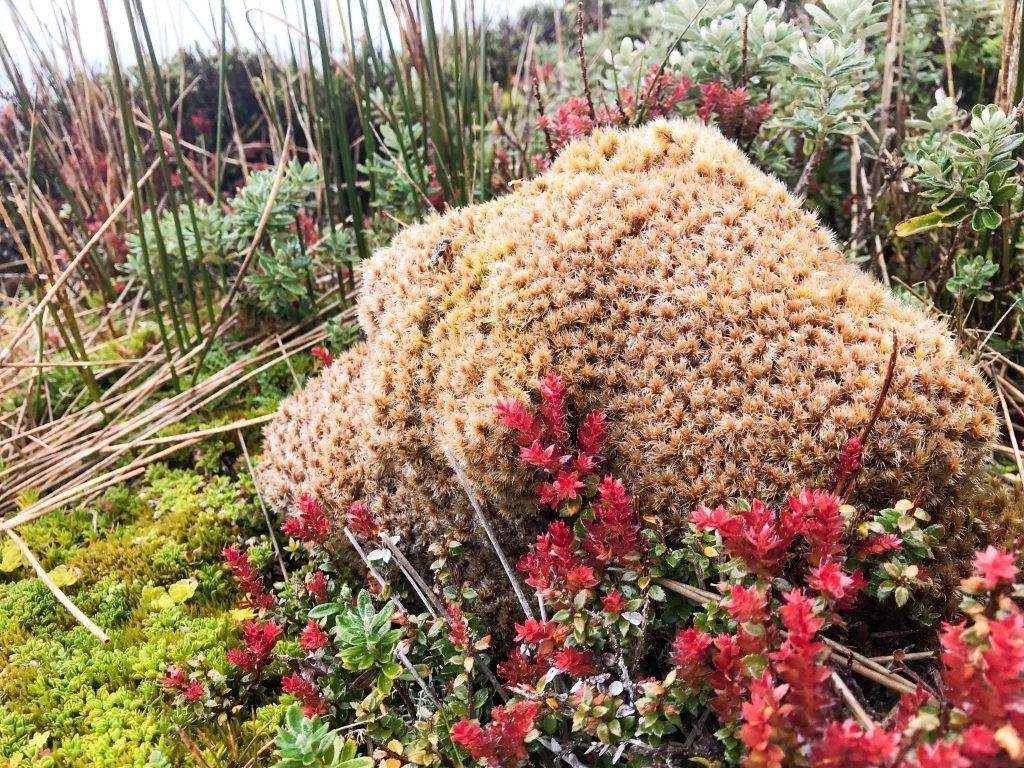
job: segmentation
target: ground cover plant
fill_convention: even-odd
[[[140,0],[95,0],[109,46],[102,63],[82,55],[74,13],[41,27],[17,1],[0,54],[0,766],[425,766],[614,765],[980,767],[1024,764],[1024,589],[1020,582],[1024,470],[1022,101],[1021,0],[678,1],[532,4],[503,19],[471,4],[301,2],[273,14],[285,34],[244,51],[235,41],[256,10],[214,3],[208,43],[171,52]],[[717,129],[686,178],[669,184],[715,210],[737,168],[760,195],[778,179],[781,207],[803,222],[802,247],[818,240],[851,296],[789,284],[769,306],[818,305],[822,328],[845,328],[844,345],[825,343],[815,385],[795,400],[822,405],[806,419],[792,403],[772,434],[752,433],[741,408],[722,408],[705,430],[695,404],[673,411],[672,356],[625,384],[600,385],[647,337],[608,297],[570,314],[577,278],[606,268],[631,302],[693,286],[675,273],[644,283],[616,256],[623,241],[655,242],[644,200],[684,202],[658,190],[618,202],[652,166],[666,124],[695,137]],[[807,366],[761,369],[755,357],[723,376],[728,338],[707,338],[698,352],[707,374],[686,380],[686,395],[747,385],[775,393]],[[488,232],[486,221],[541,190],[557,225]],[[735,233],[704,221],[696,201],[692,220],[669,220],[664,252],[699,231],[714,234],[692,253],[729,253]],[[556,196],[584,175],[613,202],[590,224],[569,221],[574,203]],[[767,212],[756,228],[767,260],[748,276],[773,274],[789,230]],[[590,242],[583,256],[522,263],[516,252],[542,240]],[[859,302],[900,321],[870,335],[846,309]],[[544,354],[560,331],[593,358]],[[629,404],[642,387],[661,394],[653,419]],[[518,286],[548,281],[532,300],[494,279],[508,269]],[[664,301],[656,330],[662,342],[682,326]],[[683,427],[702,462],[674,462]],[[768,347],[790,331],[757,326]],[[786,337],[800,361],[814,345]],[[641,460],[665,437],[661,463]],[[530,370],[509,370],[525,348]]]

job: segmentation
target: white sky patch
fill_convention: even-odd
[[[65,43],[70,44],[74,59],[100,69],[106,68],[109,56],[98,0],[8,0],[0,3],[0,33],[20,69],[25,70],[37,55],[28,50],[33,46],[60,64],[66,61]],[[227,0],[228,25],[228,47],[238,46],[251,50],[264,46],[277,56],[289,56],[289,38],[304,58],[302,0]],[[212,0],[140,0],[159,57],[168,57],[183,47],[198,46],[207,51],[215,50],[219,34],[220,2]],[[114,39],[122,65],[131,65],[135,59],[123,0],[106,0]],[[311,35],[317,39],[313,3],[318,1],[332,30],[334,44],[340,47],[342,30],[341,20],[349,14],[349,0],[305,0]],[[505,17],[527,4],[529,0],[489,0],[484,7],[489,18]],[[371,32],[377,34],[382,26],[377,0],[365,0]],[[450,18],[450,5],[444,0],[435,0],[434,12],[439,24]],[[358,0],[350,1],[357,19],[357,39],[363,32]],[[9,86],[6,76],[0,71],[0,90]],[[390,0],[382,0],[383,7],[390,8]]]

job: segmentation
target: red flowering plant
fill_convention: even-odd
[[[270,550],[263,545],[244,548],[232,544],[221,551],[227,568],[238,588],[239,623],[237,639],[225,651],[226,671],[235,673],[233,684],[222,671],[223,665],[207,663],[204,659],[190,659],[188,665],[193,671],[187,674],[177,665],[169,667],[161,681],[162,687],[180,703],[189,704],[199,703],[210,708],[231,708],[239,698],[248,698],[259,686],[266,670],[275,660],[274,650],[284,629],[273,618],[266,618],[268,612],[278,606],[278,598],[267,588],[264,569]]]
[[[695,511],[691,525],[716,532],[724,576],[717,595],[679,589],[707,607],[675,638],[671,660],[676,667],[660,688],[685,700],[701,689],[722,727],[716,732],[729,754],[746,766],[932,766],[945,759],[958,766],[1012,765],[1024,756],[1018,728],[1024,688],[1024,624],[1018,603],[1010,598],[1017,571],[1013,556],[992,547],[977,555],[975,576],[964,582],[966,613],[977,617],[973,631],[965,624],[945,624],[940,635],[943,667],[938,685],[928,685],[918,674],[896,675],[827,638],[830,629],[841,630],[844,616],[867,585],[863,570],[874,568],[894,580],[905,570],[910,581],[921,575],[918,565],[901,566],[907,557],[927,559],[938,530],[918,528],[914,502],[902,502],[862,523],[860,514],[833,492],[802,490],[776,511],[759,502]],[[840,674],[851,669],[901,695],[889,724],[878,727]],[[908,590],[895,600],[900,608],[911,598],[908,585],[876,588],[874,598],[883,599],[898,589]]]
[[[623,480],[600,471],[609,426],[603,412],[591,411],[580,418],[573,434],[564,381],[553,373],[541,381],[539,402],[534,406],[513,399],[497,403],[498,423],[510,429],[519,447],[520,460],[541,477],[536,489],[539,506],[555,517],[518,564],[519,571],[541,600],[543,611],[515,625],[516,648],[497,670],[507,690],[520,699],[536,703],[546,731],[564,721],[577,738],[589,742],[588,751],[608,759],[624,753],[642,761],[672,761],[686,750],[663,737],[681,727],[683,707],[697,710],[699,699],[668,698],[664,686],[649,674],[651,662],[658,658],[656,638],[670,639],[672,628],[691,615],[692,606],[664,588],[665,579],[700,580],[719,575],[709,557],[712,535],[693,528],[673,550],[666,545],[658,518],[641,518]]]
[[[965,582],[966,609],[981,629],[954,624],[943,626],[941,685],[929,686],[910,668],[896,674],[827,637],[844,630],[844,618],[865,590],[871,600],[893,600],[910,615],[915,589],[931,587],[924,570],[942,533],[911,500],[874,514],[854,508],[842,496],[851,487],[870,428],[852,440],[837,469],[836,492],[803,488],[777,510],[758,500],[695,510],[683,550],[668,551],[655,525],[638,517],[622,482],[596,474],[607,426],[599,413],[581,419],[575,444],[570,444],[565,386],[556,375],[544,379],[537,408],[516,401],[498,403],[499,420],[515,434],[522,460],[542,476],[537,500],[559,514],[518,565],[551,613],[550,619],[529,619],[516,626],[517,649],[498,669],[517,698],[539,704],[546,723],[569,722],[575,735],[593,738],[588,753],[627,757],[636,764],[669,764],[685,756],[722,756],[746,766],[927,766],[945,758],[960,766],[1014,765],[1024,754],[1019,728],[1024,680],[1024,618],[1011,596],[1017,569],[1013,556],[991,548],[977,555],[976,576]],[[634,652],[680,619],[688,626],[676,629],[668,659],[672,669],[659,676],[657,657]],[[874,701],[890,700],[899,715],[880,727],[850,689],[870,690]],[[668,610],[665,588],[702,606],[690,619]],[[718,576],[717,594],[692,587],[675,577],[685,571]],[[700,739],[710,715],[717,723],[718,748]],[[672,734],[690,732],[682,745]],[[853,667],[862,677],[847,681]]]
[[[233,548],[224,552],[251,617],[228,657],[242,680],[263,682],[249,689],[264,692],[275,686],[307,716],[348,727],[377,762],[510,768],[531,764],[670,766],[697,760],[750,767],[893,768],[1000,768],[1024,761],[1024,622],[1015,556],[992,546],[976,555],[974,575],[963,582],[963,616],[942,626],[936,643],[918,648],[891,646],[881,659],[854,651],[842,642],[868,619],[866,605],[891,602],[905,620],[933,588],[926,569],[942,536],[912,500],[875,513],[846,502],[870,429],[853,440],[840,458],[833,490],[803,489],[776,507],[758,500],[698,509],[669,546],[657,518],[642,516],[624,480],[601,471],[610,424],[599,410],[573,415],[565,382],[553,374],[541,381],[536,402],[504,400],[496,404],[496,419],[514,441],[522,464],[534,474],[538,509],[551,521],[516,564],[514,576],[537,594],[524,600],[504,657],[494,665],[492,643],[474,612],[478,592],[459,575],[464,544],[456,537],[434,543],[425,574],[409,562],[368,501],[329,516],[313,498],[302,498],[284,521],[291,572],[272,597],[259,567],[271,559]],[[203,677],[169,669],[163,685],[184,702]],[[343,565],[345,557],[362,563],[364,588]]]
[[[696,112],[697,116],[706,123],[712,122],[717,125],[724,135],[746,148],[756,138],[763,124],[772,115],[772,106],[768,100],[753,103],[746,87],[729,88],[713,80],[700,86],[700,102]]]
[[[241,641],[226,652],[239,681],[239,698],[251,706],[266,702],[268,687],[276,688],[307,717],[322,717],[340,725],[363,721],[362,739],[385,758],[398,742],[408,752],[421,753],[427,766],[460,749],[450,734],[453,724],[489,710],[497,689],[490,685],[489,638],[478,631],[477,619],[467,609],[477,597],[472,587],[460,582],[454,563],[463,546],[457,539],[434,543],[430,585],[399,552],[396,540],[379,524],[367,503],[356,502],[342,515],[329,515],[316,499],[303,495],[282,521],[281,531],[290,538],[280,553],[290,562],[288,575],[277,583],[277,598],[262,589],[267,580],[253,562],[268,566],[273,562],[260,547],[257,557],[236,547],[225,551],[228,566],[240,586],[242,609],[256,616],[243,623]],[[525,733],[533,730],[524,708],[511,707],[484,730],[485,752],[492,757],[522,751]],[[365,573],[359,578],[345,564],[345,558],[363,559]],[[432,733],[446,734],[440,743]],[[358,587],[358,578],[365,579],[365,588]]]
[[[199,678],[199,674],[191,673],[179,665],[170,665],[159,681],[162,688],[174,697],[179,705],[186,705],[201,702],[207,695],[207,688]]]
[[[334,529],[329,518],[319,503],[310,495],[303,495],[281,523],[281,532],[290,538],[289,551],[305,553],[301,569],[292,579],[273,585],[280,589],[277,595],[268,586],[268,567],[277,544],[233,545],[225,547],[222,553],[226,568],[238,587],[237,634],[225,652],[228,676],[216,675],[217,694],[224,694],[224,705],[243,703],[257,705],[267,698],[268,684],[276,687],[281,671],[288,668],[296,658],[321,656],[330,639],[312,620],[295,630],[296,624],[308,608],[329,601],[332,580],[326,573],[341,573],[332,560],[335,549],[331,539]],[[284,690],[296,697],[309,717],[321,713],[326,703],[309,679],[295,672],[284,679]],[[168,691],[189,698],[189,691],[170,668],[161,683]],[[198,680],[210,676],[210,670],[197,659],[192,665],[206,669],[198,674]],[[221,700],[210,691],[215,705]],[[282,563],[282,552],[277,552],[277,562]]]
[[[758,136],[764,124],[772,116],[772,105],[768,100],[755,101],[744,87],[730,89],[715,81],[696,86],[688,79],[656,66],[635,86],[621,86],[607,99],[608,103],[594,103],[593,110],[585,97],[574,95],[558,105],[537,114],[536,125],[546,144],[548,158],[538,155],[534,162],[541,171],[546,168],[551,157],[571,142],[589,135],[599,127],[624,127],[659,118],[690,115],[719,128],[725,136],[748,148]]]

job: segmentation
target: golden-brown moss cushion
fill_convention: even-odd
[[[304,488],[345,501],[362,494],[415,551],[446,530],[471,528],[468,508],[442,451],[447,446],[462,462],[474,487],[516,550],[536,529],[531,478],[518,467],[516,451],[492,413],[499,397],[527,397],[552,369],[565,376],[575,412],[602,407],[611,426],[608,467],[626,481],[644,512],[662,515],[671,528],[697,505],[739,496],[777,502],[801,484],[829,484],[839,448],[865,425],[881,387],[895,329],[900,347],[894,382],[874,432],[854,498],[884,503],[925,490],[925,506],[940,511],[958,505],[979,483],[983,458],[996,427],[992,394],[977,371],[961,359],[949,331],[917,309],[903,304],[866,273],[845,261],[830,235],[779,183],[751,165],[738,148],[711,128],[687,122],[659,122],[627,132],[604,130],[567,148],[547,173],[493,202],[453,211],[403,231],[366,264],[358,313],[368,341],[283,405],[278,419],[269,426],[261,474],[279,501]]]

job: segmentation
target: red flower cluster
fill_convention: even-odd
[[[197,681],[189,679],[182,668],[173,665],[168,667],[164,676],[160,680],[161,685],[170,690],[182,694],[186,701],[199,701],[205,693],[205,687]]]
[[[522,648],[513,648],[511,652],[502,663],[498,665],[498,674],[505,683],[505,687],[511,690],[517,688],[533,688],[541,678],[548,670],[548,665],[542,662],[534,662]]]
[[[822,768],[892,768],[899,753],[906,768],[999,768],[1024,762],[1024,613],[1004,592],[1020,572],[1012,555],[991,547],[975,557],[975,576],[964,581],[964,591],[977,599],[973,623],[944,624],[940,638],[943,668],[940,687],[904,694],[895,714],[884,727],[865,731],[854,722],[830,720],[836,702],[828,683],[833,670],[825,663],[826,649],[818,635],[824,626],[827,603],[814,601],[798,587],[786,592],[775,611],[782,626],[773,626],[767,596],[760,587],[733,586],[725,607],[738,629],[714,636],[691,626],[677,634],[670,658],[677,668],[676,679],[690,689],[708,685],[714,692],[712,707],[723,722],[741,721],[740,737],[747,750],[743,765],[781,768],[800,755],[810,756],[810,764]],[[831,517],[802,514],[806,508],[831,508],[827,495],[802,494],[790,508],[799,519],[813,522],[800,528],[811,541],[811,553],[829,557],[837,552],[824,545],[833,540]],[[835,560],[825,559],[809,573],[808,583],[828,599],[839,587],[850,587]],[[941,711],[952,712],[925,743],[916,743],[921,735],[910,728],[922,706],[934,706],[937,700]]]
[[[499,424],[511,428],[520,446],[520,459],[526,465],[536,467],[552,479],[537,486],[538,498],[543,505],[558,507],[564,502],[578,500],[599,463],[607,434],[607,423],[603,412],[592,411],[584,417],[577,431],[575,448],[570,443],[565,384],[561,377],[552,373],[542,380],[540,389],[541,401],[534,411],[520,401],[500,400],[496,408]],[[600,523],[608,526],[607,536],[628,535],[629,519],[634,516],[630,499],[620,481],[606,478],[600,489],[601,501],[596,507]]]
[[[547,659],[559,648],[571,632],[570,628],[551,621],[539,621],[535,619],[528,619],[523,623],[515,625],[516,634],[514,639],[518,642],[532,644],[535,648],[535,656],[539,659]]]
[[[227,660],[231,663],[254,675],[259,675],[271,660],[271,655],[279,637],[282,633],[282,628],[273,620],[262,623],[250,619],[243,628],[243,646],[227,650]]]
[[[197,111],[192,113],[189,117],[190,124],[196,134],[210,134],[213,130],[213,121],[209,115],[202,111]]]
[[[819,768],[879,768],[886,765],[895,753],[899,740],[898,735],[875,728],[865,733],[854,720],[846,720],[841,722],[835,721],[828,723],[820,739],[811,751],[811,764]]]
[[[380,534],[381,528],[365,503],[361,501],[355,501],[349,507],[347,518],[347,524],[355,536],[365,541],[371,540]]]
[[[107,229],[102,236],[103,241],[114,257],[123,260],[128,253],[129,249],[127,238],[122,234],[111,229]],[[102,227],[107,216],[98,214],[86,220],[85,224],[87,232],[91,235],[95,235]]]
[[[598,487],[599,500],[595,505],[595,520],[585,522],[588,537],[583,543],[584,548],[600,565],[605,566],[613,562],[622,562],[638,558],[642,552],[642,544],[640,536],[640,527],[631,496],[626,493],[623,481],[606,475]]]
[[[537,590],[544,600],[555,599],[561,591],[573,596],[581,590],[597,586],[595,570],[576,557],[577,542],[571,529],[562,520],[551,522],[547,532],[539,536],[532,547],[520,560],[517,566],[520,571],[527,575],[526,582]]]
[[[326,576],[323,571],[319,571],[307,576],[305,582],[307,590],[318,604],[326,602],[328,598],[328,585]]]
[[[330,520],[319,503],[311,494],[305,492],[300,495],[296,513],[287,517],[281,525],[281,530],[288,536],[310,544],[324,544],[330,532]]]
[[[244,607],[249,607],[266,610],[274,606],[276,602],[275,597],[266,591],[262,574],[252,566],[247,553],[240,550],[235,545],[225,547],[222,551],[222,555],[225,559],[228,567],[237,581],[243,596],[240,604]]]
[[[300,638],[300,646],[303,651],[307,653],[312,653],[328,645],[330,641],[329,637],[320,627],[315,620],[309,619],[302,632]]]
[[[844,445],[839,454],[836,471],[836,488],[845,487],[860,469],[864,450],[864,441],[858,436],[854,436]]]
[[[791,731],[787,728],[786,719],[793,711],[793,705],[782,702],[788,691],[787,685],[777,685],[768,671],[750,683],[750,698],[742,707],[743,724],[740,729],[740,738],[749,749],[743,763],[746,768],[782,768],[791,740]]]
[[[579,537],[565,521],[555,519],[520,560],[517,567],[544,600],[567,606],[581,591],[594,589],[609,566],[627,564],[634,566],[643,559],[645,549],[637,513],[622,481],[609,475],[597,482],[596,473],[609,429],[603,412],[589,411],[579,423],[572,441],[564,380],[551,373],[541,381],[539,404],[534,409],[519,401],[501,400],[496,409],[500,425],[511,428],[520,447],[520,461],[551,478],[536,488],[540,504],[559,508],[565,505],[571,514],[583,513],[583,533]],[[560,648],[571,630],[549,622],[528,621],[516,626],[518,641],[533,647],[522,646],[499,671],[511,686],[534,680],[551,666],[579,678],[595,673],[592,655],[578,648]],[[621,594],[614,590],[602,597],[602,605],[608,614],[621,613],[627,605]]]
[[[533,730],[537,715],[538,705],[534,702],[519,702],[506,707],[500,706],[494,708],[491,713],[491,721],[485,729],[475,720],[462,720],[452,728],[451,737],[453,742],[469,750],[473,760],[484,760],[491,768],[517,768],[527,759],[525,740],[528,734]]]
[[[535,466],[554,478],[567,491],[575,498],[576,482],[592,473],[600,457],[607,431],[604,415],[596,411],[586,415],[577,433],[578,451],[574,452],[569,444],[568,416],[565,384],[561,377],[553,373],[543,379],[540,386],[541,402],[534,410],[522,402],[509,399],[500,400],[496,407],[498,423],[512,429],[520,448],[520,457],[523,464]],[[543,490],[537,490],[542,496],[554,494],[550,488]]]
[[[650,120],[671,115],[679,104],[688,97],[692,84],[688,78],[674,75],[658,66],[652,66],[650,72],[645,75],[639,88],[623,87],[619,89],[615,102],[610,106],[595,106],[592,115],[590,105],[584,97],[575,95],[559,106],[551,116],[538,115],[537,126],[545,132],[553,151],[557,152],[570,142],[588,136],[597,128],[629,124],[642,115],[643,120]],[[543,169],[546,165],[544,158],[536,158],[538,166]]]
[[[772,105],[767,101],[751,105],[748,93],[744,87],[729,89],[718,82],[711,82],[700,86],[701,97],[697,112],[698,116],[707,124],[713,116],[717,125],[724,135],[733,140],[742,143],[750,142],[757,136],[763,123],[772,115]]]
[[[448,622],[450,630],[449,637],[452,643],[457,647],[463,650],[469,650],[470,635],[468,623],[464,616],[460,606],[452,602],[448,601],[446,605]]]
[[[807,735],[823,721],[829,713],[830,693],[828,685],[831,670],[821,662],[826,648],[816,635],[824,625],[824,620],[815,614],[812,601],[797,588],[784,595],[784,604],[778,609],[787,634],[780,648],[769,655],[780,678],[788,684],[789,692],[788,700],[793,706],[787,722],[802,735]]]
[[[329,709],[329,704],[315,683],[295,672],[282,679],[282,690],[286,693],[293,695],[299,702],[302,708],[303,715],[308,719],[325,713]]]
[[[726,551],[732,556],[742,559],[751,572],[764,576],[773,575],[787,556],[797,532],[787,519],[782,519],[778,513],[756,499],[748,508],[735,513],[727,511],[722,505],[712,510],[702,506],[692,514],[691,520],[699,529],[716,530],[721,537]]]
[[[677,677],[691,687],[695,687],[706,677],[711,673],[708,667],[710,659],[710,650],[713,640],[711,635],[692,627],[681,631],[674,640],[670,659],[677,668]]]
[[[621,122],[631,122],[641,109],[644,119],[650,120],[671,115],[677,106],[686,99],[692,86],[691,80],[683,76],[677,77],[658,66],[652,66],[651,72],[645,75],[641,87],[636,92],[630,87],[620,88],[617,106]]]
[[[602,123],[591,117],[589,105],[584,97],[574,96],[569,99],[556,110],[553,116],[539,115],[536,120],[538,128],[542,129],[549,136],[553,150],[557,152],[570,142],[587,136]]]
[[[307,247],[315,245],[319,239],[319,232],[314,221],[305,211],[300,211],[296,214],[296,218],[293,227],[300,237],[303,244]]]
[[[811,570],[808,575],[808,585],[819,592],[830,602],[842,609],[850,607],[865,584],[863,576],[859,570],[848,574],[844,571],[839,563],[833,560],[828,560]]]
[[[974,567],[976,574],[981,580],[983,588],[987,590],[994,590],[1004,585],[1012,584],[1019,571],[1013,556],[990,545],[987,549],[977,554],[974,560]]]
[[[847,754],[839,744],[854,741],[861,745],[899,742],[875,733],[865,734],[852,723],[825,729],[833,703],[824,643],[817,636],[826,623],[821,614],[830,606],[837,609],[848,608],[866,583],[860,571],[845,572],[847,542],[840,497],[823,491],[805,489],[791,497],[783,509],[774,511],[758,500],[736,511],[701,508],[691,518],[699,529],[717,531],[727,555],[741,559],[761,586],[734,584],[724,607],[738,626],[733,632],[713,636],[693,628],[682,631],[674,642],[672,659],[678,668],[678,677],[692,687],[706,680],[714,692],[712,707],[723,721],[743,720],[740,736],[749,753],[744,765],[781,766],[798,745],[812,743],[823,761],[841,759]],[[779,604],[771,603],[767,587],[793,561],[804,564],[806,585],[819,593],[821,601],[817,603],[800,588],[790,588]],[[812,740],[821,732],[829,740],[821,744]],[[887,541],[878,550],[894,548]]]
[[[596,669],[593,663],[593,658],[590,652],[580,650],[574,647],[567,647],[555,654],[553,661],[556,668],[565,673],[575,677],[586,677],[596,673]]]
[[[335,361],[335,356],[324,347],[315,346],[310,349],[310,354],[324,366],[329,366]]]
[[[789,499],[788,524],[795,532],[805,538],[809,546],[809,562],[819,563],[841,552],[845,548],[842,541],[845,531],[845,522],[840,511],[841,499],[835,495],[821,490],[809,490],[805,488]]]
[[[995,620],[981,619],[981,625],[969,628],[964,624],[944,624],[940,637],[942,650],[943,680],[950,700],[967,715],[973,725],[996,728],[1008,723],[1024,735],[1024,615],[1012,613]],[[979,635],[979,631],[987,633],[987,637]]]
[[[691,687],[699,687],[706,679],[714,690],[713,709],[725,720],[734,719],[741,710],[743,697],[749,692],[751,680],[748,676],[748,660],[766,658],[774,664],[774,673],[785,682],[789,702],[796,702],[795,708],[787,709],[786,724],[802,731],[827,715],[829,669],[820,662],[825,646],[815,637],[825,622],[815,615],[812,602],[796,588],[785,596],[785,603],[779,610],[786,633],[780,644],[779,632],[769,623],[767,596],[758,588],[735,585],[725,606],[730,616],[739,625],[735,633],[724,633],[714,636],[694,628],[688,628],[677,634],[670,659],[677,667],[677,677]]]
[[[604,611],[610,614],[617,614],[622,612],[626,607],[626,602],[622,596],[617,590],[613,590],[608,594],[601,597],[602,605]]]
[[[846,524],[841,511],[841,498],[831,493],[806,488],[791,497],[783,510],[777,512],[757,499],[747,507],[734,512],[719,506],[713,510],[703,507],[693,513],[691,520],[700,529],[717,531],[727,554],[742,559],[748,570],[760,577],[771,578],[779,573],[797,550],[795,543],[801,538],[806,545],[802,559],[811,569],[807,583],[830,604],[840,608],[848,608],[855,600],[866,582],[860,570],[844,571],[849,543],[844,540]],[[878,552],[897,547],[898,542],[880,538],[873,543]]]
[[[498,673],[508,689],[523,688],[532,688],[549,667],[548,663],[532,661],[528,653],[521,648],[515,648],[504,661],[497,665]]]

